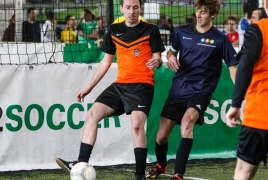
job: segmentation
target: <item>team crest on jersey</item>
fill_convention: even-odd
[[[140,50],[139,49],[135,49],[134,51],[134,55],[137,56],[141,55],[140,54]]]

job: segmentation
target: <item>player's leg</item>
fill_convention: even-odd
[[[199,113],[196,109],[192,108],[188,108],[183,117],[181,123],[181,139],[179,147],[177,151],[176,156],[175,169],[174,167],[175,172],[174,174],[178,176],[182,179],[185,172],[186,166],[190,152],[192,148],[193,140],[193,132],[194,126],[199,117]]]
[[[154,88],[152,85],[143,83],[139,83],[135,84],[119,84],[117,85],[120,96],[123,102],[125,111],[127,114],[131,114],[131,119],[132,131],[134,146],[134,150],[136,161],[136,180],[141,180],[145,179],[146,159],[147,155],[147,151],[146,134],[144,128],[145,121],[149,114],[151,107],[154,94]]]
[[[237,153],[237,158],[238,156],[236,167],[235,169],[234,180],[249,180],[253,179],[254,176],[257,171],[259,165],[261,161],[265,161],[264,162],[265,165],[267,160],[268,140],[268,135],[267,131],[249,127],[242,125],[241,131],[240,131],[238,144]]]
[[[94,145],[96,140],[98,122],[104,118],[105,117],[113,113],[115,111],[114,110],[106,105],[103,104],[98,102],[95,102],[92,106],[87,113],[86,119],[83,131],[82,140],[82,141],[80,145],[80,149],[79,153],[78,160],[72,161],[67,161],[57,157],[56,161],[57,163],[63,170],[70,171],[74,165],[78,162],[88,162]]]
[[[168,140],[172,131],[172,130],[177,123],[177,120],[181,119],[182,115],[179,115],[185,112],[185,108],[181,106],[177,99],[171,98],[167,98],[164,105],[162,110],[161,115],[160,123],[156,139],[155,151],[157,162],[157,163],[152,169],[146,176],[149,179],[155,179],[161,174],[166,172],[167,168],[167,158],[168,144]]]
[[[237,160],[234,176],[234,178],[232,179],[237,180],[252,180],[254,176],[257,171],[258,167],[258,165],[253,165],[246,162],[239,158],[237,158]]]
[[[90,109],[87,114],[85,123],[83,131],[82,140],[80,147],[80,151],[78,159],[79,162],[88,162],[94,145],[96,140],[97,134],[98,124],[103,118],[112,114],[115,112],[114,109],[113,109],[106,105],[98,102],[95,102]]]
[[[167,158],[168,144],[168,140],[173,129],[176,124],[176,122],[161,116],[160,123],[156,139],[155,153],[156,155],[157,163],[152,169],[146,176],[149,179],[155,179],[161,174],[166,172],[167,170]]]
[[[58,158],[56,161],[59,166],[63,169],[69,171],[70,171],[74,164],[75,164],[79,161],[80,162],[88,162],[90,156],[94,145],[96,140],[98,122],[102,120],[103,118],[112,114],[117,113],[116,115],[118,115],[122,114],[123,107],[120,96],[118,94],[115,89],[114,84],[112,84],[112,85],[105,89],[98,97],[95,102],[92,106],[87,113],[86,119],[83,131],[82,141],[80,146],[80,150],[78,158],[78,161],[66,161],[62,159]]]
[[[190,98],[185,99],[184,103],[187,108],[187,109],[184,114],[181,121],[181,136],[182,138],[179,147],[177,151],[176,156],[175,169],[174,167],[175,172],[174,174],[175,178],[172,179],[183,179],[184,174],[186,169],[186,167],[190,152],[192,148],[193,142],[193,133],[194,125],[197,123],[201,125],[203,124],[203,116],[206,109],[209,104],[210,100],[210,96],[197,95]]]
[[[144,112],[140,111],[132,111],[131,116],[131,122],[133,141],[134,151],[136,163],[136,179],[139,180],[137,179],[143,180],[145,175],[146,165],[147,152],[148,150],[147,148],[146,135],[144,127],[146,120],[147,116]]]

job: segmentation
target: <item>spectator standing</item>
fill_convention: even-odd
[[[240,19],[242,20],[240,20],[238,26],[239,42],[239,48],[240,50],[242,46],[244,41],[244,34],[246,29],[250,22],[249,23],[248,14],[248,3],[246,2],[244,2],[243,7],[244,17]]]
[[[75,28],[76,24],[76,20],[74,16],[72,15],[67,15],[65,19],[66,27],[62,30],[61,35],[61,41],[68,44],[75,44],[77,39],[76,37]]]
[[[185,18],[185,24],[189,24],[196,23],[196,14],[189,14],[191,15],[187,15]]]
[[[47,13],[46,11],[46,20],[43,26],[42,27],[41,38],[41,42],[53,42],[57,40],[55,31],[56,29],[56,25],[58,25],[54,23],[56,23],[54,13],[52,11],[48,11]]]
[[[41,32],[39,23],[36,22],[37,14],[36,8],[31,7],[27,9],[27,21],[24,21],[22,25],[22,41],[25,42],[41,42]]]
[[[10,21],[9,20],[9,24],[7,28],[5,29],[2,40],[4,42],[15,42],[15,15],[12,15],[12,17]]]
[[[160,19],[158,21],[157,25],[160,31],[161,30],[165,30],[169,31],[164,33],[165,34],[161,34],[161,36],[164,43],[165,41],[167,45],[167,43],[172,43],[172,40],[174,32],[174,28],[172,19],[167,16],[163,14],[161,16],[160,14]],[[169,42],[167,42],[167,34],[169,34]]]
[[[97,22],[93,19],[95,19],[95,15],[89,10],[87,9],[83,9],[85,10],[81,12],[80,21],[78,24],[78,43],[93,43],[98,37],[98,27]]]
[[[224,22],[225,26],[225,31],[226,29],[227,34],[226,34],[229,39],[233,45],[234,47],[238,47],[239,45],[239,36],[237,30],[237,17],[233,16],[228,16]]]

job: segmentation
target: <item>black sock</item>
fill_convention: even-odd
[[[185,172],[186,166],[189,156],[192,147],[193,141],[193,139],[187,138],[182,138],[181,140],[179,149],[177,150],[175,166],[175,172],[176,174],[177,172],[182,179]]]
[[[146,165],[146,161],[148,149],[146,148],[134,148],[134,152],[136,161],[136,174],[145,175]]]
[[[164,143],[165,144],[159,145],[156,141],[155,152],[157,160],[157,161],[163,168],[167,166],[167,156],[168,146],[168,142]]]
[[[80,148],[80,152],[78,157],[78,161],[81,162],[88,162],[93,148],[93,146],[89,144],[84,144],[86,143],[81,142]]]

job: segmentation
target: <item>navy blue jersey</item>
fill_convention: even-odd
[[[172,86],[169,93],[169,97],[182,98],[186,98],[196,94],[211,95],[215,90],[219,80],[221,74],[222,66],[222,60],[224,60],[228,67],[239,63],[236,57],[236,52],[227,36],[223,35],[219,30],[212,26],[211,29],[204,33],[199,33],[195,31],[195,24],[189,24],[175,28],[175,31],[172,44],[172,49],[179,52],[179,58],[180,66],[173,79]]]

